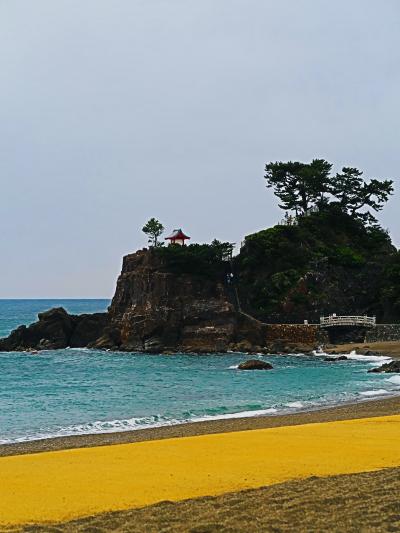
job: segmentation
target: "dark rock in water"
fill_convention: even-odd
[[[94,342],[101,334],[108,321],[107,314],[103,313],[76,315],[69,315],[62,307],[51,309],[45,312],[38,314],[38,321],[28,326],[21,326],[12,332],[9,337],[0,340],[0,351],[24,351],[28,350],[61,349],[69,346],[74,347],[86,347],[90,342]]]
[[[107,324],[100,336],[93,341],[88,344],[88,348],[94,348],[104,350],[118,350],[121,343],[120,336],[120,331],[109,324],[108,315],[107,316]],[[141,351],[142,346],[140,346],[140,350],[138,347],[133,347],[132,351]]]
[[[73,347],[85,347],[96,341],[103,333],[104,329],[108,324],[108,318],[107,313],[96,313],[92,314],[84,314],[74,317],[75,326],[69,341],[68,346]]]
[[[233,348],[234,348],[234,351],[246,353],[254,352],[253,346],[249,341],[243,340],[235,345]]]
[[[400,360],[396,360],[388,363],[386,363],[381,366],[377,368],[374,368],[368,371],[370,373],[400,373]]]
[[[334,357],[326,357],[325,356],[324,361],[332,362],[348,360],[348,357],[343,355],[344,356]]]
[[[286,353],[309,354],[313,352],[313,351],[316,347],[314,345],[303,343],[298,342],[296,343],[289,343],[286,347],[285,353]]]
[[[299,342],[288,342],[284,340],[280,339],[276,339],[276,340],[268,342],[262,350],[263,353],[274,354],[309,354],[313,352],[317,347],[316,345]],[[276,325],[273,326],[276,327]]]
[[[288,348],[286,345],[285,341],[278,339],[267,343],[266,349],[268,350],[268,353],[273,354],[277,354],[286,353],[288,352]]]
[[[248,360],[248,361],[241,363],[238,365],[238,369],[243,370],[268,370],[273,368],[273,366],[269,363],[264,361],[258,360]]]
[[[67,346],[74,327],[73,318],[62,308],[55,308],[39,314],[37,322],[27,327],[21,326],[12,332],[9,337],[0,341],[0,350],[10,351],[12,350],[41,349],[53,349],[64,348]]]

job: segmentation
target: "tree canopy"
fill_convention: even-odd
[[[150,246],[156,248],[162,246],[163,243],[160,243],[158,240],[164,230],[164,227],[161,222],[154,218],[152,218],[143,226],[142,230],[148,237],[148,241]]]
[[[337,204],[342,211],[362,220],[366,223],[375,223],[376,219],[372,214],[370,209],[376,212],[381,210],[393,192],[393,180],[371,179],[368,183],[364,179],[361,171],[355,168],[343,167],[341,173],[331,174],[332,164],[323,159],[314,159],[311,163],[293,162],[271,162],[265,165],[265,178],[267,182],[267,187],[272,189],[280,201],[279,207],[288,211],[293,211],[297,216],[307,214],[311,208],[322,209],[329,204]]]

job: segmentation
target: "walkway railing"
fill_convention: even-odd
[[[320,324],[322,327],[343,326],[355,326],[374,327],[376,324],[376,317],[362,316],[338,316],[334,314],[327,317],[320,317]]]

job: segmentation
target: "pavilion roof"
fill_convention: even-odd
[[[190,237],[184,234],[182,230],[183,229],[174,229],[171,235],[165,238],[166,240],[169,239],[190,239]]]

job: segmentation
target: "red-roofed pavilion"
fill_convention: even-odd
[[[169,240],[171,245],[172,244],[176,244],[181,246],[185,245],[185,240],[191,239],[190,238],[190,237],[184,234],[182,230],[183,229],[175,229],[171,235],[165,238],[165,240]]]

